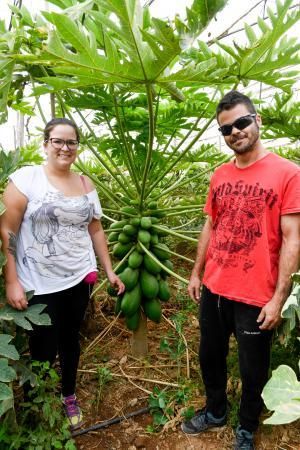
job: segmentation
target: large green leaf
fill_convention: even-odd
[[[30,358],[29,355],[26,359],[26,357],[22,357],[20,360],[12,362],[12,365],[17,374],[18,378],[18,382],[21,387],[24,383],[29,382],[31,386],[35,386],[37,378],[37,377],[32,371],[30,367]]]
[[[0,337],[0,355],[13,360],[17,360],[19,359],[19,355],[14,345],[9,344],[9,343],[13,338],[12,336],[5,334],[1,334]]]
[[[5,384],[0,382],[0,401],[7,400],[8,400],[13,397],[12,389],[8,386]]]
[[[300,384],[294,371],[289,366],[281,365],[273,372],[271,378],[266,385],[263,390],[262,396],[266,405],[269,410],[274,411],[274,414],[263,422],[266,424],[278,424],[289,423],[300,418]]]
[[[277,10],[275,13],[268,9],[268,14],[271,19],[271,25],[267,25],[264,21],[258,19],[258,24],[260,28],[260,36],[256,37],[255,33],[246,24],[246,33],[249,41],[249,45],[241,46],[234,42],[234,48],[219,42],[215,42],[233,58],[233,67],[229,69],[235,74],[246,84],[249,80],[255,80],[284,90],[289,92],[294,81],[292,78],[298,75],[298,71],[291,72],[289,68],[298,66],[300,62],[299,51],[299,45],[296,38],[292,37],[287,37],[286,33],[291,28],[300,20],[300,10],[288,11],[293,0],[285,0],[282,5],[279,0],[276,2]],[[238,73],[235,71],[238,67]]]
[[[0,382],[9,382],[13,381],[16,377],[17,375],[15,371],[12,367],[8,365],[8,360],[6,359],[0,358]]]
[[[8,304],[0,309],[0,319],[4,320],[13,321],[19,326],[27,330],[32,330],[32,326],[30,322],[31,322],[37,325],[42,325],[46,326],[51,324],[50,317],[46,314],[40,314],[45,309],[46,305],[41,304],[30,306],[25,310],[17,310],[13,308]]]
[[[14,397],[12,389],[4,383],[0,382],[0,417],[4,415],[6,411],[13,407],[14,403]]]

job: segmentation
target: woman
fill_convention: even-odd
[[[90,179],[79,175],[70,170],[72,164],[75,160],[79,142],[79,133],[75,123],[65,118],[58,118],[50,121],[46,126],[44,132],[44,149],[47,155],[46,165],[23,167],[12,174],[3,196],[6,211],[1,218],[1,237],[7,260],[5,275],[7,301],[13,307],[20,310],[26,309],[28,305],[25,292],[34,290],[34,296],[30,301],[30,305],[39,303],[48,305],[45,310],[50,316],[52,325],[48,327],[36,326],[28,339],[32,359],[53,363],[58,352],[61,366],[63,404],[72,429],[78,428],[82,422],[82,415],[75,396],[76,375],[79,359],[79,329],[89,300],[90,284],[95,281],[94,276],[97,269],[95,252],[105,271],[110,284],[116,288],[120,295],[124,290],[124,285],[113,272],[103,229],[99,220],[102,212],[96,191]]]

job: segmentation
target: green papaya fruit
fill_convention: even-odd
[[[125,292],[122,299],[121,305],[121,309],[124,314],[127,318],[131,316],[137,312],[140,306],[141,302],[141,294],[142,296],[140,284],[138,282],[135,287],[129,292]]]
[[[140,318],[140,308],[131,316],[127,316],[125,319],[126,324],[128,329],[132,331],[134,331],[138,329]]]
[[[150,273],[146,270],[142,270],[140,276],[140,283],[143,296],[147,299],[152,299],[156,297],[158,293],[159,289],[158,281],[155,276]]]
[[[159,244],[159,239],[158,235],[154,232],[155,233],[151,233],[150,243],[151,245],[155,245]]]
[[[161,270],[161,268],[158,263],[154,261],[152,257],[147,254],[144,255],[144,260],[143,262],[144,266],[148,272],[154,275],[157,275]]]
[[[145,245],[146,244],[150,243],[151,236],[149,232],[149,231],[141,229],[138,232],[138,239],[141,243]]]
[[[130,236],[129,236],[123,232],[121,232],[118,237],[118,241],[123,244],[127,244],[128,243],[132,241],[130,240],[132,240]]]
[[[147,230],[151,228],[152,224],[151,218],[149,217],[142,217],[140,221],[140,225],[143,229]]]
[[[123,244],[119,242],[114,245],[112,253],[114,257],[121,259],[126,255],[133,245],[133,242],[130,242],[126,244]]]
[[[122,296],[118,296],[120,297],[117,297],[115,305],[115,315],[117,315],[121,312],[121,308]]]
[[[128,266],[128,262],[126,261],[124,261],[119,267],[119,268],[115,270],[115,273],[118,274],[122,273],[126,268]]]
[[[118,294],[117,293],[118,291],[110,285],[107,287],[107,291],[108,295],[110,295],[112,297],[117,297]]]
[[[144,254],[145,252],[141,246],[139,242],[136,245],[136,249],[139,253]],[[149,249],[150,245],[150,243],[146,244],[143,245],[148,249]]]
[[[130,268],[132,267],[128,267],[121,273],[120,273],[119,277],[124,284],[126,288],[126,291],[131,291],[136,285],[138,281],[139,275],[139,270],[135,269]]]
[[[134,250],[129,257],[128,262],[129,267],[133,268],[131,269],[135,269],[137,268],[142,264],[143,260],[143,255],[139,252],[136,250]]]
[[[167,259],[162,262],[164,266],[165,266],[171,270],[173,271],[173,263],[168,259]],[[171,275],[168,272],[163,269],[162,268],[161,275],[162,276],[165,278]]]
[[[161,244],[153,246],[151,250],[158,259],[162,261],[169,259],[170,255],[169,249],[165,244],[161,243]]]
[[[132,217],[129,221],[129,224],[134,226],[137,227],[140,225],[140,219],[141,218],[135,217],[133,219]]]
[[[164,280],[159,280],[159,288],[158,297],[160,300],[165,302],[169,300],[171,296],[171,292],[167,282]]]
[[[149,201],[148,208],[152,210],[158,209],[157,208],[157,202],[155,201],[151,201],[150,203]]]
[[[135,207],[131,206],[125,206],[120,209],[121,212],[127,214],[136,215],[137,212]]]
[[[108,242],[113,242],[118,241],[119,232],[111,232],[110,234],[109,232],[108,238]]]
[[[157,323],[161,322],[162,313],[160,301],[154,298],[143,303],[143,308],[146,315],[149,319]]]
[[[138,228],[130,224],[128,224],[123,227],[123,233],[124,233],[129,236],[132,237],[136,235],[138,230]]]
[[[115,222],[110,225],[109,230],[122,229],[128,222],[128,220],[126,219],[123,220]]]

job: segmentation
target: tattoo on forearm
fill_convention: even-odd
[[[9,244],[8,249],[9,253],[13,255],[16,260],[16,241],[17,239],[15,234],[11,232],[9,232]]]

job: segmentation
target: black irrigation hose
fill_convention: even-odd
[[[126,415],[107,420],[98,424],[93,425],[85,429],[80,429],[82,430],[75,431],[72,433],[72,437],[74,437],[85,434],[91,431],[97,430],[108,427],[111,425],[118,423],[129,418],[144,414],[149,412],[149,407],[146,407],[127,414]]]

